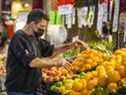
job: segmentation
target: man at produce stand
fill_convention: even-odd
[[[80,45],[84,43],[78,42],[80,41],[74,43],[66,44],[58,48],[56,48],[47,41],[43,39],[41,39],[41,37],[46,29],[48,25],[48,20],[49,22],[48,16],[41,10],[37,9],[30,12],[27,19],[27,23],[24,27],[23,29],[17,31],[14,35],[9,45],[7,60],[6,67],[7,74],[6,77],[6,82],[5,84],[7,92],[8,95],[49,95],[47,94],[46,93],[46,86],[42,80],[42,76],[41,69],[46,67],[59,66],[70,66],[70,64],[63,64],[62,59],[63,58],[48,58],[51,56],[56,54],[52,51],[59,53],[71,48],[72,46],[76,46],[76,44]],[[42,94],[38,94],[39,91]]]
[[[55,50],[53,45],[52,45],[48,42],[47,41],[40,38],[43,34],[44,30],[47,28],[49,19],[48,20],[48,16],[41,10],[38,9],[31,11],[28,16],[27,23],[23,29],[22,30],[18,30],[13,37],[9,45],[7,60],[6,69],[7,71],[6,82],[5,84],[7,92],[8,95],[45,95],[41,89],[39,88],[44,88],[45,85],[40,85],[44,82],[42,82],[42,78],[41,69],[45,67],[56,66],[62,66],[63,64],[58,61],[60,61],[60,59],[53,59],[49,58],[53,53],[54,49]],[[39,91],[42,94],[38,94]],[[58,62],[56,62],[54,61],[57,60]],[[43,58],[46,57],[48,57],[47,58]],[[72,45],[71,43],[70,45]]]

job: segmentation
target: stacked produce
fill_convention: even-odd
[[[49,67],[51,68],[46,68],[42,70],[42,74],[45,81],[46,82],[51,82],[58,81],[68,78],[72,78],[73,74],[74,73],[70,72],[63,67]]]
[[[72,64],[73,70],[74,71],[81,71],[79,72],[83,71],[87,71],[90,70],[94,68],[99,64],[101,63],[106,59],[104,53],[102,53],[102,52],[91,49],[87,49],[87,50],[81,52],[73,62]]]
[[[50,67],[42,69],[42,75],[44,79],[45,82],[51,82],[58,81],[68,78],[72,78],[73,76],[72,68],[70,67],[71,68],[67,67],[69,68],[65,68],[65,66],[63,67]],[[64,63],[69,61],[70,62],[74,61],[73,60],[77,55],[80,51],[79,47],[78,49],[73,48],[69,50],[68,50],[65,52],[63,53],[65,54],[59,55],[55,58],[57,59],[58,57],[58,60],[61,56],[63,60],[66,60],[61,62],[64,64]]]
[[[61,82],[59,82],[51,86],[51,89],[55,91],[58,91],[62,93],[62,95],[110,95],[110,93],[117,93],[118,90],[123,87],[126,87],[126,49],[120,49],[116,51],[115,52],[111,57],[109,60],[105,60],[103,56],[101,57],[102,54],[100,52],[93,50],[88,50],[84,51],[80,54],[78,56],[76,60],[81,56],[87,56],[87,54],[91,55],[87,57],[91,58],[90,57],[93,59],[94,58],[94,60],[92,62],[92,63],[88,62],[91,64],[93,63],[94,64],[93,62],[97,62],[95,63],[96,65],[94,66],[97,66],[95,70],[94,71],[90,71],[84,74],[82,75],[84,76],[73,78],[75,79],[66,79]],[[76,66],[78,67],[76,70],[79,70],[80,67],[81,70],[79,71],[84,71],[87,69],[82,69],[81,66],[83,67],[83,65],[81,65],[79,68],[77,64],[76,62]],[[84,61],[86,60],[82,60],[83,64],[88,64]],[[93,51],[93,53],[91,52],[88,51]],[[80,64],[79,61],[78,64]],[[100,64],[97,63],[101,62],[100,63]],[[90,65],[93,66],[95,65]],[[74,62],[73,64],[75,64]]]

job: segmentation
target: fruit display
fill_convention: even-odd
[[[105,52],[106,55],[111,56],[114,46],[115,47],[112,41],[106,40],[102,40],[98,41],[95,41],[89,42],[89,46],[93,49],[98,50],[104,52]]]
[[[92,69],[105,60],[105,57],[103,53],[92,49],[85,50],[80,53],[77,54],[77,50],[73,49],[75,50],[72,49],[71,51],[67,51],[71,54],[66,53],[68,54],[66,55],[76,54],[77,58],[75,58],[75,60],[71,63],[71,67],[66,67],[69,69],[67,69],[63,67],[58,67],[44,68],[42,71],[44,80],[49,82],[62,80],[66,78],[72,78],[74,72],[76,74],[75,72],[80,72],[90,70]]]
[[[116,93],[122,88],[126,87],[126,49],[118,49],[112,54],[111,58],[104,58],[104,56],[101,52],[94,50],[86,50],[80,53],[77,58],[74,62],[79,58],[80,56],[83,60],[80,61],[84,64],[78,67],[79,62],[77,63],[76,64],[76,68],[79,68],[76,70],[84,71],[87,69],[82,69],[83,65],[88,64],[84,61],[89,58],[90,58],[93,60],[92,63],[88,62],[89,63],[93,66],[95,66],[91,64],[94,62],[98,63],[96,65],[96,69],[91,71],[86,72],[82,77],[71,78],[67,79],[67,78],[62,81],[55,84],[51,86],[51,90],[61,92],[62,95],[108,95]],[[85,59],[82,58],[82,57],[83,55]],[[72,63],[74,64],[76,63]],[[123,95],[125,95],[124,93]]]
[[[73,71],[78,71],[83,72],[81,71],[86,71],[90,70],[94,68],[99,64],[103,62],[105,60],[105,56],[103,52],[102,54],[102,52],[91,49],[88,49],[83,51],[79,54],[78,54],[77,58],[73,61],[72,65],[73,69]]]
[[[68,78],[72,78],[72,73],[73,75],[72,71],[71,73],[63,67],[49,67],[51,68],[46,68],[42,69],[42,75],[44,79],[45,82],[51,82],[58,81]]]

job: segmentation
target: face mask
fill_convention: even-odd
[[[34,32],[36,37],[41,37],[44,33],[45,30],[43,29],[38,29],[38,31],[36,32]]]

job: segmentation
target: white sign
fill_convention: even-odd
[[[68,5],[63,5],[58,7],[58,10],[61,15],[63,15],[72,14],[73,10],[73,5],[71,4],[66,4]]]

